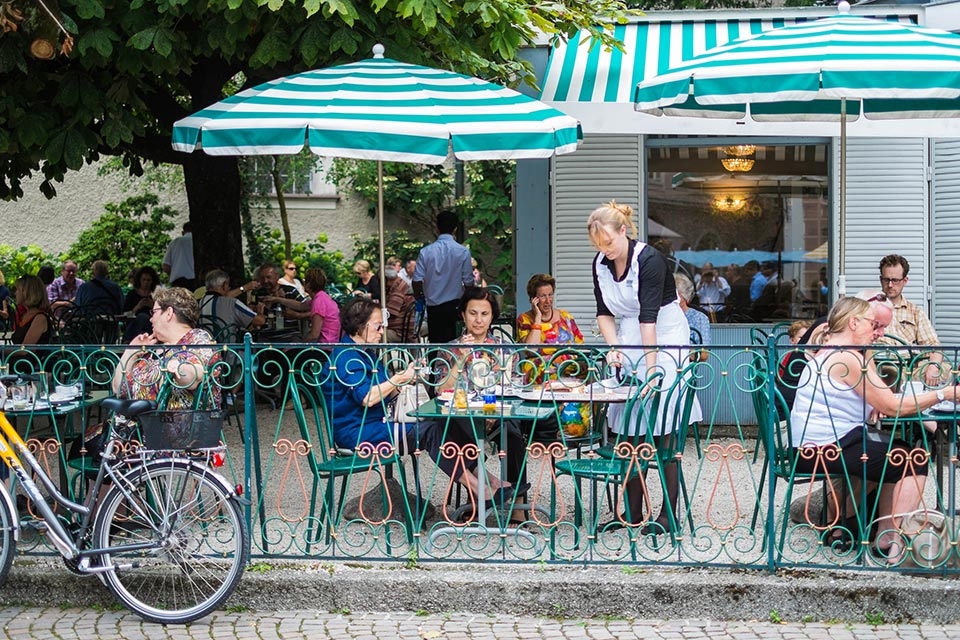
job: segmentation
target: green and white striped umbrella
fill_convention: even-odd
[[[577,120],[527,95],[477,78],[383,58],[381,45],[376,45],[373,59],[287,76],[241,92],[174,123],[173,148],[188,153],[199,147],[209,155],[270,155],[298,153],[306,144],[316,155],[373,160],[441,164],[452,152],[461,161],[545,158],[574,151],[583,137]]]
[[[378,161],[379,278],[382,292],[386,292],[384,265],[384,219],[382,161],[440,164],[448,158],[452,147],[454,156],[463,161],[533,159],[574,152],[583,138],[579,121],[533,98],[480,79],[446,71],[385,59],[383,46],[377,44],[372,59],[284,77],[241,92],[174,123],[172,135],[173,149],[189,153],[199,149],[210,155],[294,155],[307,146],[316,155]]]
[[[849,5],[841,1],[838,16],[778,28],[719,47],[637,85],[634,96],[636,110],[657,115],[742,119],[749,117],[757,121],[840,121],[840,292],[844,294],[846,188],[845,184],[846,122],[862,115],[868,119],[950,118],[960,116],[960,36],[940,30],[848,15]]]

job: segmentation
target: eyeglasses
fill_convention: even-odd
[[[886,302],[888,298],[884,293],[878,293],[872,297],[865,301],[869,303],[876,302]]]
[[[164,311],[163,310],[163,308],[158,306],[159,307],[153,307],[151,310],[150,315],[151,319],[156,313]]]
[[[864,317],[861,316],[857,318],[866,320],[870,322],[872,326],[873,331],[876,332],[881,330],[885,330],[886,327],[887,326],[872,318]]]
[[[880,281],[882,285],[897,285],[903,282],[907,278],[888,278],[880,277]]]
[[[285,267],[285,270],[296,271],[296,266],[292,265],[287,265],[289,266]]]
[[[372,324],[368,324],[373,330],[378,332],[383,331],[384,327],[384,325],[381,321],[380,323]]]

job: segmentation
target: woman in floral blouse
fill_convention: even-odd
[[[517,341],[529,344],[580,344],[584,342],[584,338],[573,317],[569,312],[554,307],[555,280],[550,274],[541,273],[532,275],[525,287],[531,303],[531,309],[521,314],[517,320]],[[539,383],[543,381],[545,362],[541,361],[531,378],[533,382]],[[548,362],[551,367],[558,368],[561,362],[570,358],[562,356]],[[538,350],[545,360],[557,350],[546,348]],[[584,372],[569,371],[572,374]]]
[[[184,345],[211,345],[215,343],[209,332],[195,327],[199,318],[199,306],[192,293],[182,288],[174,287],[154,292],[150,319],[153,331],[135,336],[123,354],[115,370],[112,384],[113,392],[120,398],[157,400],[164,383],[169,382],[170,391],[165,407],[172,410],[194,408],[196,393],[203,387],[209,388],[199,408],[220,408],[220,387],[205,377],[211,376],[219,356],[216,350],[208,346],[204,348],[190,347]],[[167,349],[149,349],[153,345],[169,345]]]

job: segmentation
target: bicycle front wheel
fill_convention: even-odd
[[[183,460],[157,460],[128,474],[124,481],[112,487],[99,504],[94,526],[95,545],[104,551],[100,561],[113,569],[103,574],[109,588],[123,604],[146,620],[163,624],[182,624],[204,617],[220,606],[234,590],[246,565],[247,535],[239,507],[222,484],[206,467]]]
[[[11,567],[15,553],[16,539],[16,531],[18,515],[15,510],[11,511],[11,505],[15,503],[10,499],[5,486],[1,490],[6,495],[0,496],[0,585],[5,583]]]

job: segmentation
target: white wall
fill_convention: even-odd
[[[99,176],[96,165],[89,165],[78,171],[68,173],[63,183],[56,185],[58,196],[48,201],[39,191],[40,179],[28,180],[23,183],[24,197],[14,202],[0,202],[1,244],[8,244],[16,248],[30,244],[38,245],[47,252],[58,253],[66,251],[77,238],[80,232],[105,212],[104,204],[121,201],[139,192],[135,187],[124,192],[121,186],[121,176],[114,174]],[[356,233],[368,238],[376,233],[377,221],[366,214],[366,204],[350,198],[287,197],[288,213],[294,242],[314,240],[321,233],[328,234],[327,250],[341,250],[349,259],[353,254],[353,242],[349,235]],[[179,212],[172,235],[179,235],[180,225],[189,218],[186,192],[180,188],[158,193],[162,204],[170,206]],[[271,227],[280,228],[279,211],[275,208],[254,213],[258,218],[266,221]],[[388,219],[387,228],[392,228]]]

